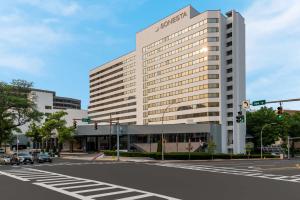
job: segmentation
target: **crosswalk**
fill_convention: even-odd
[[[17,168],[19,169],[1,170],[0,174],[22,181],[31,183],[38,186],[70,196],[82,200],[107,199],[107,198],[115,200],[125,200],[148,199],[180,200],[179,199],[163,195],[136,189],[108,183],[93,180],[70,176],[52,172],[29,168]]]
[[[296,183],[300,183],[300,175],[290,175],[292,176],[275,174],[265,173],[259,169],[247,168],[249,169],[242,168],[226,167],[218,166],[200,165],[196,164],[190,165],[192,164],[176,163],[156,163],[151,165],[174,168],[185,169],[189,170],[202,171],[215,173],[228,174],[244,176],[251,177],[261,178],[275,180],[291,182]]]

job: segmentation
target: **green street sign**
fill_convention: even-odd
[[[90,123],[91,121],[91,119],[89,118],[82,118],[82,122],[85,122]]]
[[[258,101],[253,101],[252,104],[254,106],[265,105],[266,104],[266,100],[260,100]]]

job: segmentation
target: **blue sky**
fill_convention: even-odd
[[[0,0],[0,80],[9,82],[13,79],[19,78],[34,82],[35,88],[46,89],[56,91],[57,95],[82,99],[83,108],[87,108],[89,92],[88,76],[89,70],[119,56],[135,49],[135,33],[153,23],[190,4],[200,12],[210,9],[219,9],[223,12],[233,9],[238,10],[245,18],[246,22],[247,98],[251,100],[265,99],[274,100],[285,98],[300,98],[300,92],[300,0],[294,0],[285,1],[279,0],[156,0],[53,0],[49,1],[43,0]],[[300,103],[287,103],[283,107],[293,109],[300,109]]]

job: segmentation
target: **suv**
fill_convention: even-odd
[[[27,153],[18,153],[18,157],[20,161],[20,163],[26,164],[28,163],[32,164],[34,163],[33,156]]]
[[[2,154],[4,155],[0,155],[0,164],[6,165],[11,163],[11,157],[8,155]]]

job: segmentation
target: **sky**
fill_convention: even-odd
[[[22,79],[33,82],[35,88],[56,91],[57,95],[81,99],[83,109],[87,108],[89,100],[89,82],[88,78],[89,70],[135,49],[135,33],[186,6],[191,5],[199,11],[220,9],[224,13],[234,8],[244,16],[246,25],[246,57],[247,99],[252,100],[266,99],[267,101],[292,98],[300,98],[300,0],[175,0],[50,0],[0,0],[0,81],[9,82],[13,79]],[[300,102],[283,104],[285,109],[300,109]]]

